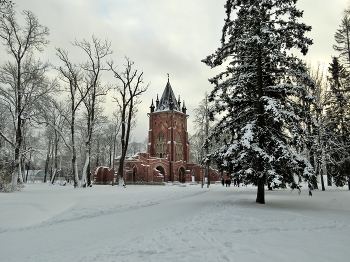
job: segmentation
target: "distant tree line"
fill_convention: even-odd
[[[40,60],[38,56],[45,48],[49,42],[49,28],[41,24],[35,14],[25,9],[21,14],[24,18],[24,25],[19,24],[13,3],[6,0],[0,0],[0,39],[9,57],[9,61],[1,61],[0,72],[0,178],[0,184],[12,184],[7,190],[14,191],[27,180],[25,170],[34,169],[45,169],[44,182],[54,183],[58,175],[74,182],[75,187],[85,187],[91,185],[91,177],[94,167],[103,166],[114,167],[114,159],[118,154],[125,158],[131,144],[133,153],[137,142],[132,142],[131,131],[135,125],[135,114],[139,101],[138,97],[147,90],[148,85],[143,83],[143,72],[134,69],[134,63],[127,56],[123,71],[117,71],[112,59],[111,43],[108,39],[102,40],[93,35],[91,40],[75,40],[72,44],[74,51],[81,53],[82,61],[72,61],[67,51],[57,46],[56,54],[61,62],[55,65]],[[112,117],[105,116],[103,103],[107,94],[112,94],[117,105]],[[115,83],[109,83],[102,77],[107,74],[115,75]],[[123,170],[119,170],[119,180],[123,181]],[[56,77],[49,77],[49,71],[56,72]]]

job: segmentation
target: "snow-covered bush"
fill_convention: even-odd
[[[10,192],[11,190],[11,175],[6,172],[4,171],[6,170],[0,170],[0,192]]]
[[[12,174],[6,169],[1,169],[0,172],[0,192],[11,192],[12,190],[12,185],[11,180]],[[25,186],[21,183],[17,183],[17,186],[16,191],[19,191],[23,189],[24,187]]]

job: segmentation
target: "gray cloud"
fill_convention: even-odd
[[[60,63],[55,55],[55,47],[60,47],[68,50],[73,61],[80,62],[84,60],[83,53],[69,44],[75,40],[90,39],[93,34],[102,39],[108,38],[112,43],[113,54],[111,58],[121,69],[124,62],[124,56],[128,56],[135,64],[135,68],[143,71],[146,83],[151,83],[149,89],[142,98],[143,103],[139,106],[138,125],[133,135],[137,140],[141,140],[148,135],[148,119],[145,114],[149,111],[151,100],[162,93],[167,81],[167,73],[170,73],[170,80],[176,96],[181,96],[181,100],[185,100],[190,116],[188,126],[189,132],[193,134],[193,110],[204,97],[204,92],[210,92],[211,87],[207,80],[219,71],[207,67],[199,61],[216,50],[220,43],[221,31],[225,16],[224,7],[225,0],[174,0],[170,1],[158,0],[51,0],[16,0],[18,12],[25,9],[34,12],[38,17],[40,22],[50,28],[50,44],[43,53],[37,55],[43,60],[47,60],[56,65]],[[303,22],[313,27],[313,31],[308,35],[315,40],[307,56],[303,57],[307,61],[329,63],[332,55],[337,55],[332,49],[334,42],[334,34],[339,25],[343,9],[347,6],[349,0],[298,0],[298,7],[304,11],[304,17]],[[117,106],[108,99],[106,106],[106,113],[111,111]],[[104,81],[114,82],[112,75],[105,73]],[[0,54],[2,58],[6,57],[1,49]]]

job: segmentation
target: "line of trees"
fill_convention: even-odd
[[[131,131],[135,124],[135,113],[140,102],[138,98],[149,87],[143,83],[143,72],[134,69],[134,62],[126,57],[125,71],[117,72],[111,58],[112,54],[111,43],[108,39],[102,40],[93,35],[91,41],[85,39],[81,41],[75,40],[72,44],[75,52],[81,52],[82,62],[73,62],[67,51],[57,46],[56,54],[60,62],[54,66],[37,58],[38,53],[42,52],[49,43],[49,29],[40,23],[35,14],[26,10],[21,13],[24,18],[24,25],[19,24],[12,2],[0,0],[0,38],[10,60],[3,63],[0,68],[0,161],[1,179],[5,184],[11,181],[10,191],[15,191],[26,179],[24,170],[45,166],[45,182],[48,178],[52,184],[58,175],[74,181],[74,187],[91,185],[91,174],[94,167],[103,165],[113,167],[116,154],[120,153],[125,157],[131,137]],[[112,117],[108,118],[102,113],[106,95],[112,92],[118,106]],[[112,73],[116,79],[115,83],[107,83],[101,76]],[[53,79],[48,76],[49,70],[58,72]],[[123,182],[123,170],[119,170],[119,180]]]

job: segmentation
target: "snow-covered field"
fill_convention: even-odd
[[[71,186],[50,186],[46,184],[27,184],[23,191],[14,193],[0,193],[0,261],[47,261],[218,261],[315,261],[319,262],[350,261],[350,192],[346,189],[327,187],[326,191],[314,190],[311,198],[303,186],[300,196],[296,191],[282,190],[266,191],[266,205],[255,204],[256,187],[232,187],[228,188],[218,185],[202,188],[198,185],[176,186],[128,186],[124,188],[108,186],[96,186],[84,189],[75,189]]]

